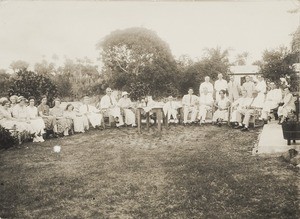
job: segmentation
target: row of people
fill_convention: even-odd
[[[234,76],[230,76],[230,78],[229,82],[223,79],[222,73],[218,74],[218,79],[214,82],[214,86],[210,81],[210,77],[208,76],[204,77],[204,82],[200,84],[199,89],[199,96],[200,96],[204,93],[204,89],[207,89],[207,92],[214,96],[213,94],[215,94],[215,98],[217,102],[220,98],[219,92],[224,89],[228,94],[228,99],[232,102],[238,99],[242,90],[246,90],[249,98],[251,98],[252,91],[256,90],[258,93],[259,98],[263,99],[265,94],[267,91],[267,85],[263,77],[260,75],[257,76],[257,81],[253,81],[251,77],[246,75],[245,80],[246,80],[240,87],[240,85],[236,80],[235,82]]]
[[[111,88],[106,88],[106,95],[102,97],[98,105],[94,106],[90,104],[90,100],[87,96],[83,98],[83,103],[76,112],[72,104],[68,104],[65,109],[62,108],[60,99],[55,99],[53,109],[47,105],[47,97],[43,97],[40,104],[37,108],[35,98],[30,97],[27,104],[25,97],[12,96],[10,100],[4,100],[0,109],[0,124],[6,128],[10,129],[15,126],[19,132],[26,131],[34,135],[34,141],[40,142],[44,141],[43,136],[46,130],[53,130],[55,135],[61,134],[68,135],[70,130],[77,132],[84,132],[89,129],[89,123],[95,128],[100,127],[104,116],[110,116],[115,119],[117,128],[125,124],[129,125],[136,126],[135,105],[131,102],[127,92],[122,92],[122,97],[117,101],[113,95]],[[289,112],[295,110],[293,98],[288,87],[284,89],[284,95],[283,99],[281,89],[276,89],[275,83],[270,83],[271,87],[264,100],[259,96],[259,91],[253,90],[250,98],[247,89],[242,89],[242,96],[234,101],[230,101],[226,94],[225,90],[219,90],[219,99],[215,101],[212,96],[207,87],[202,88],[202,92],[200,96],[193,95],[193,89],[189,89],[187,95],[184,95],[181,102],[175,101],[171,95],[163,106],[163,110],[169,123],[172,118],[175,123],[178,122],[177,114],[179,108],[183,107],[183,124],[194,123],[198,120],[201,124],[205,123],[207,113],[215,107],[212,119],[213,123],[221,124],[221,122],[228,119],[229,107],[233,108],[232,109],[230,121],[237,124],[236,128],[240,128],[244,131],[248,130],[250,117],[259,109],[261,112],[261,119],[267,120],[271,110],[277,108],[282,101],[282,105],[278,109],[278,115],[281,117],[280,122],[286,118]],[[140,107],[143,107],[145,112],[151,112],[151,108],[157,104],[151,97],[147,97],[140,103]],[[125,121],[122,120],[124,115]],[[190,120],[188,118],[190,113]]]

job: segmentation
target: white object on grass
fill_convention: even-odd
[[[54,152],[59,153],[61,150],[61,146],[55,145],[57,146],[54,146],[53,150],[54,148]]]

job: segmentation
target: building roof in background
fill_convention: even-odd
[[[230,69],[230,73],[233,74],[244,74],[242,75],[251,74],[258,74],[260,69],[258,65],[243,65],[241,66],[231,66]]]

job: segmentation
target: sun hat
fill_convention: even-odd
[[[124,96],[129,94],[129,93],[125,91],[126,92],[122,92],[121,96],[123,97]]]

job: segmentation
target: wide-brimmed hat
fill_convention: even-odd
[[[22,101],[25,101],[26,103],[26,98],[22,96],[19,96],[17,101],[18,103]]]
[[[122,92],[121,96],[124,97],[122,96],[129,95],[129,93],[125,91],[126,92]]]

